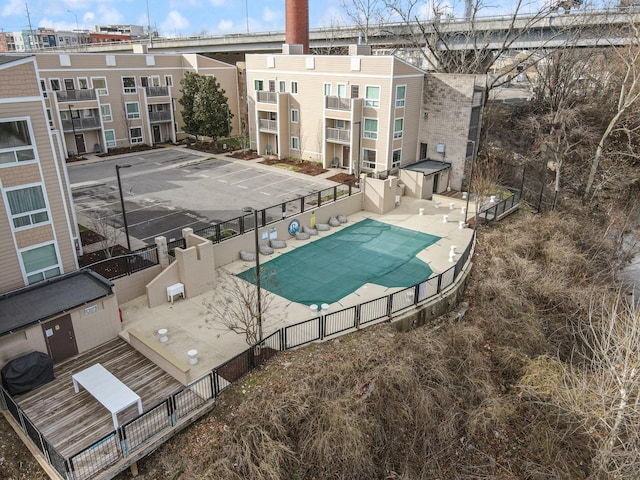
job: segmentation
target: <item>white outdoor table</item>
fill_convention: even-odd
[[[174,297],[177,295],[181,295],[184,299],[185,293],[184,284],[179,282],[175,284],[171,285],[166,288],[168,301],[172,303],[173,305]]]
[[[141,398],[134,392],[101,365],[98,363],[90,367],[77,373],[72,375],[73,384],[75,392],[79,392],[79,385],[81,385],[98,401],[111,412],[115,429],[118,429],[118,423],[117,414],[132,405],[137,403],[139,415],[143,413]]]

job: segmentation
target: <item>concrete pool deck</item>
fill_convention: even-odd
[[[194,349],[198,351],[198,363],[191,366],[191,377],[195,379],[249,348],[243,335],[232,332],[213,313],[221,308],[220,299],[223,291],[230,281],[228,277],[253,267],[255,263],[238,260],[217,270],[219,282],[216,289],[192,298],[176,298],[174,304],[168,303],[149,309],[144,295],[122,305],[123,319],[122,337],[129,340],[128,329],[135,328],[150,342],[156,342],[160,345],[158,330],[164,328],[168,330],[168,341],[161,344],[172,356],[188,364],[188,351]],[[467,201],[435,194],[433,200],[422,200],[403,197],[399,206],[389,213],[380,215],[362,210],[349,216],[347,223],[304,241],[293,239],[287,240],[287,247],[269,256],[261,256],[261,264],[296,248],[338,231],[363,219],[367,218],[440,237],[438,241],[418,253],[416,257],[429,265],[435,276],[454,266],[449,260],[451,245],[456,247],[456,261],[474,236],[472,229],[458,227],[465,216],[461,209],[466,206]],[[263,313],[263,331],[264,337],[283,327],[301,322],[312,317],[309,306],[292,302],[271,293],[272,303]],[[390,288],[368,283],[336,302],[329,305],[329,311],[333,312],[390,294],[403,288]],[[242,283],[247,288],[255,288],[254,284]],[[447,221],[443,219],[444,214],[448,216]],[[467,217],[472,218],[472,210]],[[451,202],[455,208],[450,209]],[[474,208],[471,201],[469,207]]]

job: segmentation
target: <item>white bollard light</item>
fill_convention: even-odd
[[[168,330],[165,328],[161,328],[163,329],[159,329],[158,332],[157,332],[160,338],[160,342],[164,343],[168,341],[168,335],[167,337]]]
[[[435,208],[440,208],[440,202],[436,201],[435,204]]]
[[[443,215],[443,223],[447,223],[448,221],[448,215]]]
[[[453,263],[455,260],[455,254],[454,252],[450,252],[449,257],[449,262]]]
[[[424,208],[419,208],[419,215],[424,215]]]
[[[450,210],[453,210],[455,207],[455,203],[451,202],[449,205]]]
[[[450,248],[450,254],[454,254],[457,252],[455,252],[457,247],[455,245],[451,245]]]
[[[457,228],[462,229],[466,228],[465,227],[465,222],[463,221],[459,221],[459,227]]]
[[[490,203],[495,203],[496,201],[496,197],[497,196],[493,195],[491,196],[490,197]]]
[[[189,358],[189,363],[190,365],[194,365],[198,363],[198,357],[197,359],[198,351],[195,349],[190,349],[192,350],[188,350],[187,354]]]
[[[462,191],[462,199],[465,200],[468,198],[468,192],[464,191],[463,193]]]
[[[461,213],[463,216],[466,212],[466,208],[464,205],[461,209]]]

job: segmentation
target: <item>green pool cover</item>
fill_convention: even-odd
[[[433,273],[427,263],[415,258],[417,253],[439,240],[439,237],[387,224],[370,219],[366,219],[346,227],[337,232],[304,245],[261,265],[261,287],[292,301],[309,305],[335,302],[353,292],[366,283],[373,283],[388,287],[408,287],[426,280]],[[255,284],[255,267],[237,275],[245,280]]]

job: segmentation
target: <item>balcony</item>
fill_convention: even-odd
[[[275,92],[261,91],[257,91],[256,94],[256,98],[257,102],[261,103],[265,103],[276,104],[277,102],[277,95],[279,95]]]
[[[72,120],[62,120],[62,127],[64,132],[69,132],[100,129],[101,127],[100,118],[96,117],[88,117],[86,118],[75,118]]]
[[[156,97],[169,96],[169,88],[166,86],[148,86],[146,87],[145,88],[147,97]]]
[[[171,112],[169,111],[155,111],[153,112],[149,112],[149,119],[150,123],[154,123],[169,122],[171,121]]]
[[[350,131],[345,129],[331,128],[327,127],[326,130],[326,140],[335,143],[343,143],[348,144],[350,141]]]
[[[326,109],[346,111],[351,111],[351,99],[332,96],[325,96],[325,107]]]
[[[56,91],[57,100],[61,103],[67,102],[88,101],[97,100],[95,89],[82,89],[80,90],[64,90]]]
[[[277,125],[277,120],[276,120],[259,119],[259,130],[264,132],[268,132],[277,133],[278,130]]]

